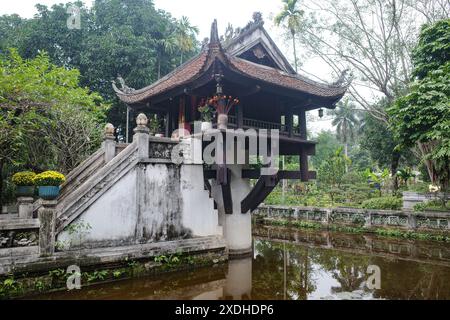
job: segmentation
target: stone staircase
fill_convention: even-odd
[[[137,154],[137,145],[133,143],[127,146],[124,150],[117,155],[109,162],[100,167],[93,161],[91,166],[84,168],[89,173],[81,174],[77,181],[80,181],[75,188],[68,189],[64,197],[58,200],[56,208],[57,215],[56,226],[56,234],[60,232],[71,222],[75,219],[89,206],[112,186],[131,169],[138,163]]]

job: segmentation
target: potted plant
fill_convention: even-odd
[[[202,101],[201,105],[198,108],[199,113],[200,111],[202,123],[201,124],[201,129],[202,131],[206,131],[212,129],[212,121],[214,113],[214,111],[212,107],[208,104],[203,101]]]
[[[16,186],[16,192],[17,196],[22,197],[33,197],[34,195],[35,190],[34,179],[36,175],[35,173],[28,171],[22,171],[24,172],[19,172],[13,175],[12,177],[12,181]]]
[[[208,100],[208,105],[213,106],[217,113],[217,128],[222,130],[223,129],[227,129],[228,121],[228,114],[232,107],[240,103],[239,99],[224,95],[215,95],[214,97]]]
[[[161,127],[158,119],[156,116],[152,116],[149,120],[149,125],[150,133],[155,135],[155,137],[162,137],[162,134],[160,133]]]
[[[56,199],[59,195],[60,189],[60,185],[64,183],[66,179],[64,175],[58,172],[54,171],[45,171],[35,176],[34,181],[35,185],[38,186],[39,193],[39,197],[46,200],[51,200]]]

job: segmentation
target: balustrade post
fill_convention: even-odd
[[[371,228],[372,226],[372,216],[371,212],[365,212],[365,220],[364,227],[367,228]]]
[[[142,114],[139,114],[136,120],[137,126],[134,130],[135,133],[133,137],[133,141],[137,143],[138,153],[138,157],[142,159],[143,158],[148,158],[149,156],[149,128],[147,127],[148,121],[148,119],[145,114],[141,113]]]
[[[42,207],[38,211],[38,217],[40,222],[39,237],[39,256],[44,257],[52,256],[55,251],[55,234],[56,212],[56,208],[57,200],[42,200]]]
[[[34,199],[31,197],[18,197],[17,200],[18,210],[18,214],[19,218],[24,219],[29,219],[33,218]]]
[[[107,163],[112,160],[115,156],[116,150],[116,143],[114,133],[115,129],[113,125],[109,123],[105,126],[104,133],[103,147],[104,149],[104,159],[105,163]]]
[[[332,215],[333,209],[328,209],[324,210],[326,211],[326,221],[325,221],[327,225],[329,225],[331,221],[331,217]]]
[[[417,227],[417,220],[415,215],[412,212],[408,214],[408,227],[412,229],[416,229]]]

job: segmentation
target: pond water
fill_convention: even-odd
[[[314,299],[450,299],[450,245],[442,243],[391,239],[365,235],[353,235],[321,231],[290,230],[281,228],[259,227],[254,230],[254,254],[250,257],[232,260],[227,264],[187,271],[164,274],[156,277],[139,278],[92,286],[77,290],[51,293],[33,297],[37,299],[281,299],[297,300]],[[377,285],[369,278],[378,267],[380,271],[380,288],[369,289],[366,282]]]

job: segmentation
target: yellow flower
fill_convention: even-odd
[[[34,179],[36,175],[35,173],[29,171],[25,171],[23,172],[19,172],[13,175],[12,178],[12,182],[17,186],[33,186],[34,184]]]
[[[66,179],[64,175],[58,172],[54,171],[45,171],[35,176],[34,180],[34,184],[38,186],[59,186],[64,183]]]

